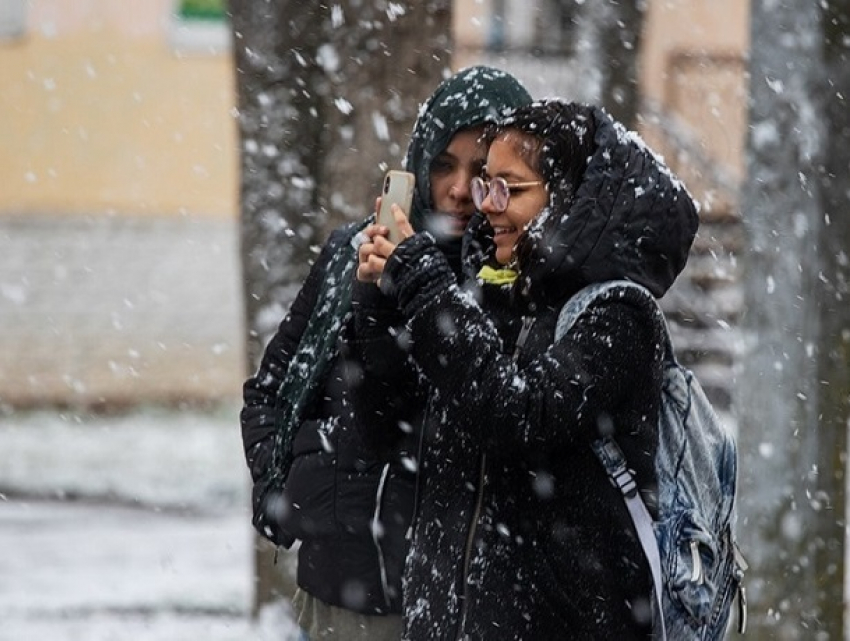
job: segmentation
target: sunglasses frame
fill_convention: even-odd
[[[470,191],[474,205],[480,211],[485,200],[489,197],[493,209],[500,213],[506,210],[510,201],[510,197],[513,190],[530,187],[543,184],[542,180],[513,183],[508,183],[507,180],[501,177],[497,177],[487,181],[480,177],[475,177],[470,182]]]

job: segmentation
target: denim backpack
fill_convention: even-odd
[[[738,597],[738,632],[744,632],[746,627],[746,596],[742,581],[747,566],[737,547],[734,530],[737,453],[734,437],[721,423],[693,374],[677,362],[663,312],[649,291],[633,282],[612,281],[586,286],[567,302],[559,316],[555,338],[560,339],[595,299],[616,298],[629,287],[651,300],[665,329],[664,371],[658,425],[658,446],[655,463],[658,485],[658,518],[654,522],[644,503],[623,453],[613,438],[602,438],[592,446],[612,481],[622,492],[652,571],[654,587],[653,624],[655,638],[715,640],[724,638],[734,599]]]

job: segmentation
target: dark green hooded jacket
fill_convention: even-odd
[[[253,483],[253,523],[260,533],[276,544],[288,547],[296,540],[302,541],[298,554],[298,586],[326,603],[366,614],[401,613],[401,574],[409,543],[406,536],[414,506],[414,476],[409,468],[410,446],[402,442],[391,454],[392,463],[384,463],[358,434],[350,396],[362,368],[378,368],[400,357],[396,340],[380,340],[364,351],[371,355],[368,363],[352,361],[350,346],[360,340],[358,323],[394,311],[373,285],[353,285],[357,261],[353,238],[365,223],[342,227],[332,234],[264,354],[258,372],[246,381],[241,419],[244,448]],[[416,175],[417,183],[411,217],[414,227],[422,229],[431,210],[429,167],[458,130],[494,120],[500,111],[530,102],[530,96],[513,76],[488,67],[472,67],[445,80],[422,107],[410,141],[405,167]],[[442,246],[450,261],[459,266],[459,240]],[[352,305],[364,312],[356,322]]]

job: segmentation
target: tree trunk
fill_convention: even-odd
[[[316,250],[330,230],[344,220],[363,219],[372,210],[383,170],[401,163],[418,107],[449,70],[451,0],[349,0],[327,3],[298,0],[228,0],[233,32],[241,148],[241,253],[244,283],[248,373],[255,371],[264,348],[304,280]],[[291,555],[286,555],[284,572],[277,572],[272,563],[272,549],[258,540],[256,608],[278,594],[289,595],[293,589]]]
[[[822,4],[803,0],[752,3],[751,95],[749,173],[742,203],[750,250],[745,262],[746,311],[743,324],[747,343],[739,380],[737,405],[740,419],[739,532],[744,552],[751,564],[748,580],[752,634],[757,638],[793,639],[806,638],[843,639],[845,475],[847,433],[850,306],[847,301],[848,191],[848,127],[846,98],[850,93],[847,68],[847,0],[830,5],[843,16],[838,37],[824,38],[834,26]]]
[[[614,14],[611,19],[604,23],[600,34],[601,50],[606,53],[603,59],[601,94],[602,105],[610,112],[613,117],[633,129],[638,125],[636,121],[639,104],[638,77],[638,56],[644,21],[645,0],[622,0],[610,5]]]
[[[641,36],[644,22],[645,0],[621,0],[617,2],[608,0],[604,2],[584,2],[576,13],[580,32],[587,31],[594,34],[592,50],[588,55],[577,52],[581,59],[589,59],[600,79],[600,91],[599,102],[612,116],[630,128],[635,129],[639,102],[638,79],[638,59]]]

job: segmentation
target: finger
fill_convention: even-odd
[[[364,264],[359,266],[356,272],[356,277],[358,281],[366,283],[376,283],[378,276],[374,274],[367,264]]]
[[[358,249],[358,263],[362,264],[367,262],[369,257],[374,251],[374,245],[370,242],[367,241],[360,245]]]
[[[373,242],[374,250],[373,254],[384,259],[388,258],[392,254],[396,247],[397,246],[384,236],[377,236]]]
[[[370,224],[363,230],[370,239],[379,236],[387,236],[389,232],[388,228],[386,226],[377,224]]]
[[[392,208],[393,215],[401,236],[406,239],[415,234],[407,216],[399,206],[394,204]]]
[[[371,283],[375,282],[375,277],[369,268],[368,264],[365,263],[358,266],[356,273],[357,280],[367,283]]]
[[[358,268],[361,277],[369,282],[375,282],[382,276],[386,260],[374,255],[370,256],[369,260]]]

